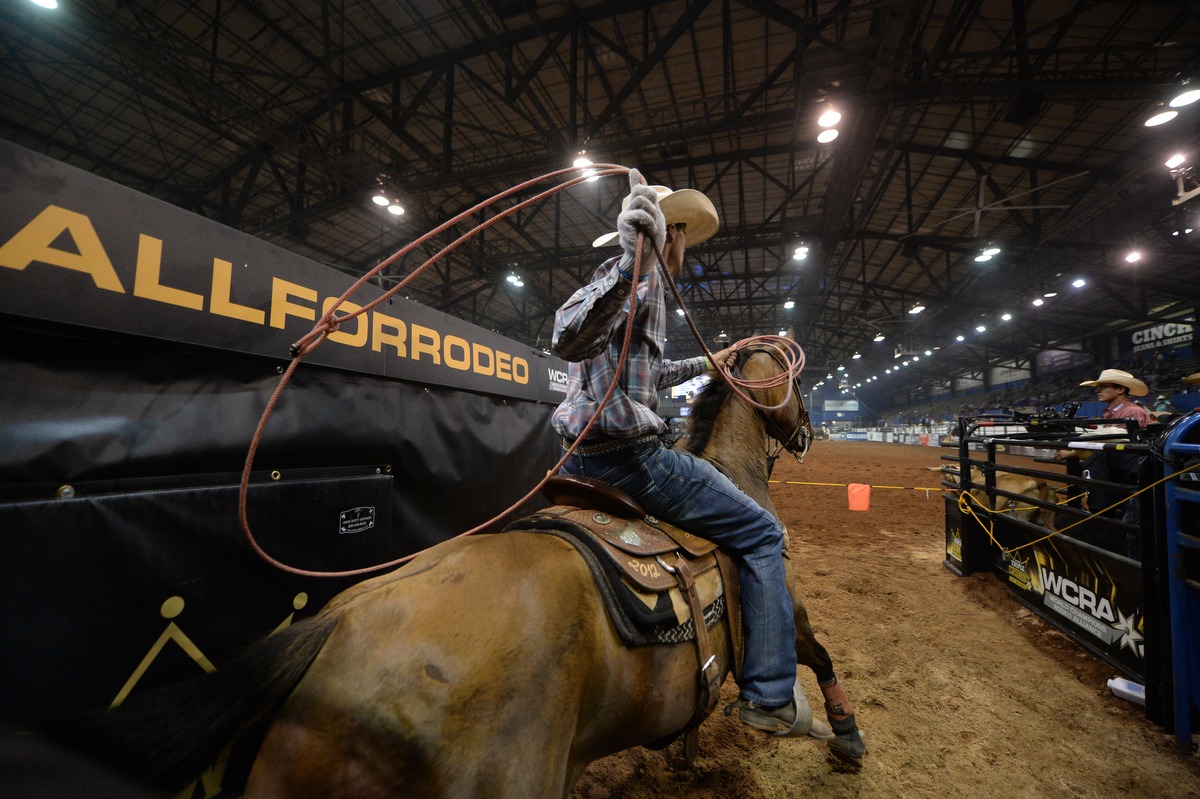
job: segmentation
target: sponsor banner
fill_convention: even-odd
[[[859,402],[856,400],[823,400],[823,407],[825,412],[855,412],[859,411]]]
[[[997,366],[990,369],[990,384],[994,386],[1017,381],[1029,379],[1030,375],[1029,370],[1025,369],[1008,366]]]
[[[289,359],[289,349],[354,281],[351,276],[171,205],[0,140],[0,282],[0,313],[231,351]],[[393,298],[335,330],[305,362],[381,376],[529,400],[556,402],[562,399],[564,361],[441,312],[401,298]],[[339,310],[352,313],[383,294],[377,287],[364,286]]]
[[[1078,546],[1065,536],[1060,536],[997,557],[996,573],[1023,601],[1105,659],[1141,677],[1146,669],[1144,645],[1146,603],[1143,596],[1142,576],[1138,566],[1124,558],[1108,556],[1102,552]]]
[[[1039,374],[1049,374],[1055,372],[1079,367],[1092,365],[1094,361],[1093,357],[1088,353],[1080,351],[1061,349],[1039,351],[1035,356],[1035,362]]]
[[[868,441],[868,433],[864,431],[850,431],[845,434],[845,439],[852,441]]]
[[[1194,346],[1193,318],[1189,317],[1183,320],[1149,325],[1121,335],[1118,339],[1118,348],[1121,353],[1132,353],[1153,352],[1157,350],[1173,350],[1185,355],[1191,354]]]

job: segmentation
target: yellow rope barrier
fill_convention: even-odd
[[[851,484],[841,483],[822,482],[788,481],[771,480],[768,482],[778,484],[816,486],[837,487],[847,487]],[[870,485],[870,489],[880,489],[909,490],[930,492],[931,491],[940,491],[941,487],[900,486],[882,485]]]
[[[986,507],[966,491],[960,490],[958,496],[958,506],[960,511],[974,518],[985,531],[993,544],[1000,549],[1002,554],[1007,555],[1022,549],[1052,538],[1090,520],[1098,517],[1128,502],[1137,496],[1171,479],[1200,468],[1200,462],[1160,479],[1142,488],[1125,498],[1085,517],[1059,530],[1051,531],[1046,535],[1010,549],[1003,547],[994,537],[994,523],[990,519],[986,522],[977,515],[974,505],[989,515],[1005,515],[1016,509],[994,510]],[[1072,497],[1068,498],[1054,504],[1057,506],[1069,501]],[[1033,508],[1039,506],[1027,506]]]

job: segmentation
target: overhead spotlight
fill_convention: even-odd
[[[801,261],[806,259],[808,254],[808,248],[804,247],[805,248],[799,248],[794,252],[793,259],[797,261]]]
[[[844,365],[839,365],[836,369],[836,371],[840,372],[845,370],[845,369]]]
[[[981,324],[976,326],[975,330],[980,333],[981,333],[985,332],[987,328],[986,327],[986,326]]]
[[[582,149],[578,151],[577,156],[573,162],[573,166],[578,168],[581,167],[589,167],[593,165],[593,163],[590,159],[586,157],[586,149]]]
[[[905,367],[909,365],[910,361],[906,361],[908,360],[901,362],[901,366]]]
[[[826,109],[817,120],[818,125],[823,128],[829,128],[837,124],[841,118],[841,113],[831,107],[827,107]]]
[[[510,274],[506,276],[506,281],[513,284],[520,282],[520,278],[514,273],[510,273]]]
[[[778,333],[779,336],[786,336],[787,332],[786,329],[780,329]]]
[[[989,245],[988,247],[982,250],[981,254],[987,256],[994,256],[1000,254],[1002,251],[1002,249],[993,245]]]
[[[717,339],[719,341],[726,341],[729,337],[727,333],[723,330],[718,334]]]
[[[685,314],[685,310],[681,308],[677,308],[676,311],[677,315],[682,316],[686,315]]]
[[[837,138],[839,134],[838,130],[835,128],[828,128],[819,133],[816,140],[820,143],[827,143],[831,142]]]
[[[1135,263],[1141,260],[1142,256],[1140,252],[1136,250],[1129,252],[1125,257],[1125,261],[1129,263]]]
[[[1185,156],[1177,153],[1169,158],[1165,163],[1166,167],[1173,169],[1183,164],[1186,160]]]
[[[36,5],[51,10],[57,9],[58,5],[57,0],[31,0]]]
[[[1082,278],[1077,278],[1072,282],[1072,286],[1076,288],[1081,288],[1086,285],[1086,281]]]
[[[1057,296],[1057,292],[1053,291],[1048,291],[1043,294],[1043,298],[1052,298]]]
[[[394,204],[389,205],[387,209],[389,213],[399,216],[404,214],[405,210],[402,206],[397,203],[392,203]]]
[[[372,196],[372,202],[380,206],[388,206],[390,203],[390,201],[386,195],[381,192]]]
[[[974,257],[974,262],[981,263],[986,262],[991,260],[993,256],[982,254],[978,255]]]
[[[855,352],[851,358],[856,360],[862,358],[861,353],[857,352]]]
[[[1012,319],[1012,315],[1009,313],[1005,313],[1000,317],[1004,321],[1009,321]]]
[[[956,337],[956,341],[959,342],[963,342],[966,338],[962,335],[957,335]]]
[[[790,310],[794,308],[795,304],[793,300],[787,299],[783,305],[784,309]]]
[[[1036,298],[1032,301],[1032,305],[1039,307],[1044,304],[1044,300],[1041,298]]]
[[[893,371],[891,370],[893,369],[889,368],[885,370],[885,374],[889,374]]]
[[[1142,123],[1147,127],[1153,127],[1161,125],[1172,120],[1178,115],[1178,111],[1172,110],[1163,110],[1154,114]]]
[[[885,336],[881,333],[877,333],[873,340],[875,342],[881,342],[885,340]]]
[[[909,314],[914,315],[921,313],[925,310],[925,306],[922,303],[918,302],[908,311]]]
[[[1189,83],[1185,81],[1183,90],[1169,101],[1168,105],[1172,108],[1177,108],[1185,106],[1200,100],[1200,88],[1187,88]]]
[[[932,355],[932,351],[930,350],[926,350],[924,354],[927,356],[927,357]]]

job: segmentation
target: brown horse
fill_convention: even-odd
[[[189,718],[208,729],[150,734],[156,748],[144,755],[159,772],[172,773],[185,746],[192,757],[210,757],[253,716],[273,717],[248,779],[246,797],[564,797],[590,762],[629,747],[671,739],[687,726],[697,706],[697,653],[691,644],[624,647],[584,561],[568,542],[553,536],[520,530],[452,540],[436,546],[401,569],[357,584],[333,599],[317,616],[268,638],[237,665],[223,668],[189,697],[189,709],[164,711],[177,720]],[[760,504],[775,513],[767,488],[769,435],[790,447],[807,421],[797,386],[794,401],[775,411],[762,412],[733,397],[725,383],[715,380],[698,401],[685,447],[713,462]],[[851,709],[824,648],[816,641],[803,604],[796,598],[797,660],[817,673],[835,732],[828,745],[842,759],[857,762],[864,751]],[[750,379],[779,373],[782,368],[770,351],[743,352],[741,370]],[[731,669],[730,640],[724,618],[709,630],[722,675]],[[765,405],[781,403],[786,387],[757,392]],[[220,724],[203,718],[217,713],[225,717]]]

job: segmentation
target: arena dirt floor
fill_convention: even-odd
[[[570,796],[574,799],[756,799],[874,797],[925,799],[952,797],[1019,797],[1023,799],[1200,797],[1200,758],[1180,754],[1171,737],[1145,718],[1143,710],[1111,695],[1105,681],[1117,673],[1018,605],[999,581],[987,573],[959,579],[944,567],[944,504],[937,491],[872,490],[868,512],[849,511],[846,488],[785,485],[780,481],[771,490],[789,530],[800,588],[818,635],[832,655],[852,701],[869,750],[863,768],[855,773],[838,765],[821,743],[811,739],[771,739],[715,712],[701,727],[699,756],[693,770],[683,770],[676,743],[666,753],[636,748],[593,763]],[[818,441],[802,465],[781,458],[773,476],[778,480],[938,487],[939,476],[926,471],[947,450],[881,443]],[[801,677],[816,711],[822,699],[812,673],[804,669]],[[737,698],[731,678],[723,687],[723,702]]]

